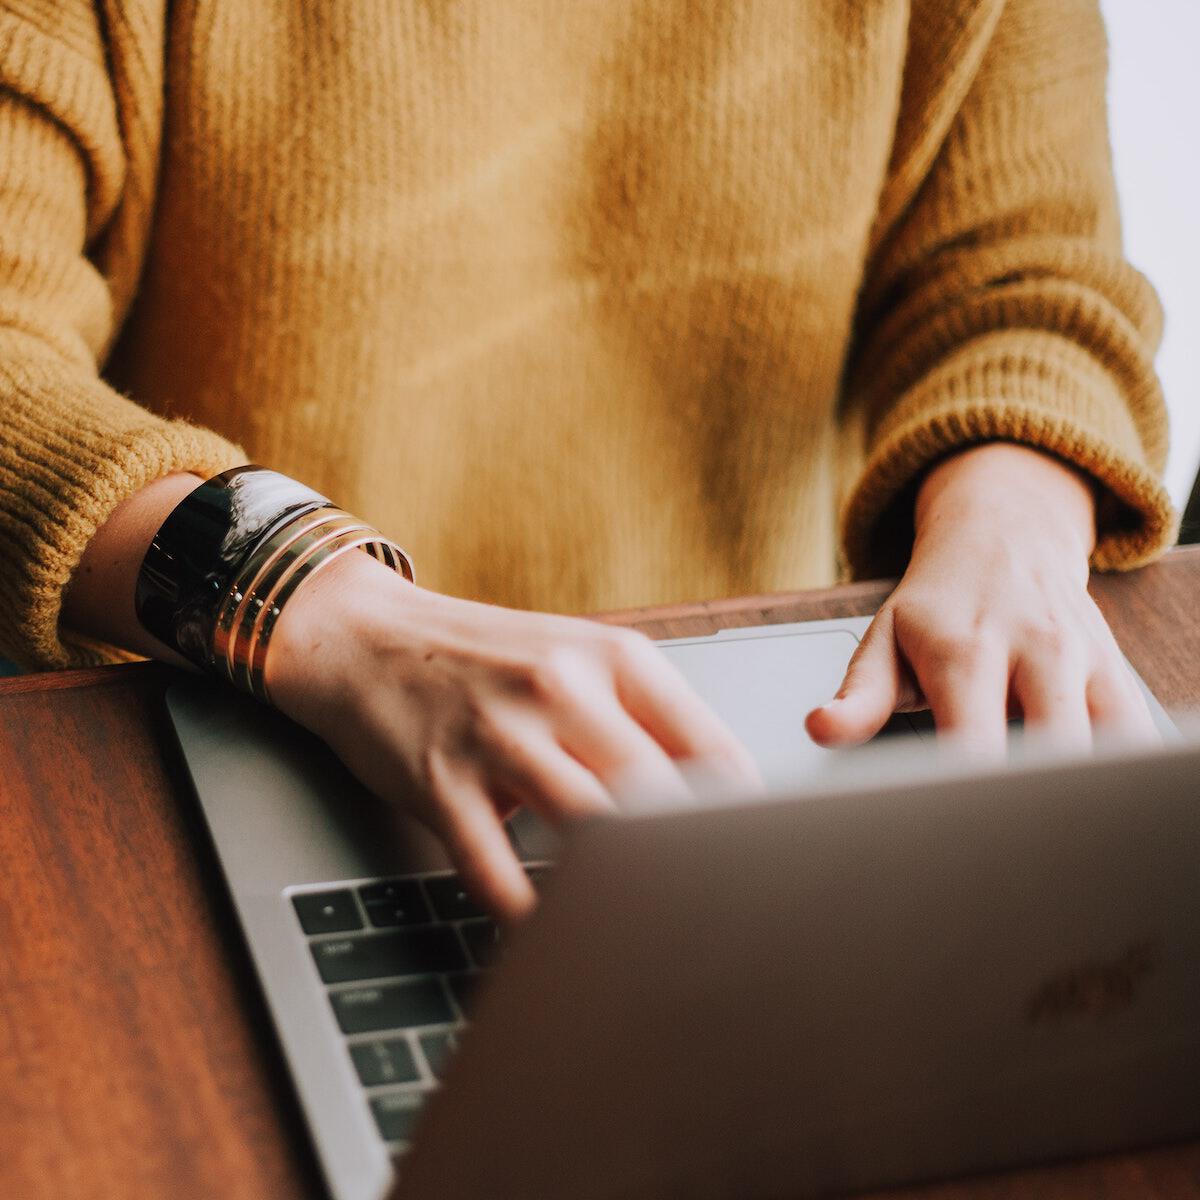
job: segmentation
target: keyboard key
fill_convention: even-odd
[[[409,904],[383,901],[365,905],[368,917],[373,927],[382,928],[431,922],[432,918],[422,897],[420,910]]]
[[[374,926],[381,927],[429,923],[431,916],[417,880],[392,880],[359,888],[359,894],[367,911],[368,917]]]
[[[348,1048],[362,1084],[367,1087],[380,1085],[416,1082],[421,1078],[414,1056],[407,1040],[402,1037],[353,1044]]]
[[[343,1033],[350,1034],[450,1023],[455,1019],[451,1007],[439,982],[431,977],[371,987],[350,989],[331,993],[330,998],[338,1023]]]
[[[371,1100],[371,1107],[382,1137],[388,1141],[410,1140],[425,1097],[424,1092],[405,1092],[376,1097]]]
[[[467,964],[460,946],[451,929],[444,926],[429,926],[374,935],[340,938],[310,943],[310,947],[322,979],[325,983],[340,983],[393,976],[434,974],[464,969]]]
[[[454,1032],[432,1032],[420,1035],[419,1039],[422,1050],[432,1073],[439,1080],[444,1079],[444,1071],[450,1057],[458,1045],[457,1036]]]
[[[347,890],[292,895],[292,903],[305,933],[312,935],[361,929],[363,925],[351,892]]]
[[[362,885],[358,888],[360,897],[365,904],[381,901],[397,901],[410,898],[414,891],[419,892],[419,884],[415,878],[400,878],[380,881],[375,883]]]
[[[499,928],[495,922],[490,920],[464,922],[459,928],[464,940],[476,965],[483,968],[494,965],[501,953],[500,935]]]
[[[447,978],[452,993],[464,1017],[467,1015],[473,999],[484,976],[481,972],[469,972],[451,975]]]
[[[486,911],[471,898],[456,875],[425,878],[424,884],[439,918],[446,920],[459,920],[487,916]]]

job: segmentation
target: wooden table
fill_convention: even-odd
[[[162,705],[165,668],[144,664],[0,680],[0,1180],[0,1197],[147,1200],[169,1197],[271,1200],[324,1196],[318,1169]],[[1167,706],[1200,706],[1200,547],[1179,550],[1136,576],[1096,578],[1094,591],[1132,661]],[[1200,1143],[887,1193],[912,1200],[1121,1198],[1148,1195],[1163,1200],[1200,1200]],[[722,627],[869,613],[887,593],[887,584],[862,584],[822,591],[608,615],[661,637],[706,633]]]

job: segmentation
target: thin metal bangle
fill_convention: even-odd
[[[246,675],[251,693],[267,703],[271,702],[265,679],[265,668],[271,635],[287,601],[307,581],[328,564],[349,551],[377,546],[387,551],[390,558],[398,550],[401,556],[400,562],[404,561],[403,551],[373,530],[367,529],[362,535],[343,539],[313,551],[283,585],[271,603],[264,608],[252,634],[247,650],[248,658]],[[398,568],[397,572],[411,581],[411,576]]]
[[[215,619],[212,643],[212,656],[216,665],[224,664],[225,674],[233,682],[232,646],[236,638],[236,631],[244,620],[247,609],[253,605],[274,567],[282,561],[290,562],[303,539],[327,530],[332,526],[348,529],[362,529],[363,523],[336,508],[328,508],[304,514],[274,532],[261,546],[256,547],[227,591]]]
[[[327,545],[336,544],[346,537],[374,533],[369,527],[360,522],[339,523],[333,528],[331,523],[313,530],[297,541],[290,551],[277,561],[270,571],[260,573],[246,590],[246,602],[242,608],[242,615],[233,628],[226,654],[226,662],[231,682],[249,691],[247,643],[251,641],[264,613],[273,605],[280,590],[295,573],[301,570],[309,559]]]
[[[382,552],[381,562],[412,580],[412,566],[403,550],[371,527],[361,522],[338,520],[329,521],[294,541],[272,569],[259,572],[246,591],[247,600],[239,621],[235,623],[226,653],[225,663],[230,681],[245,690],[251,690],[251,648],[257,642],[264,622],[272,628],[282,605],[316,561],[323,558],[329,549],[342,546],[351,538],[369,552]]]
[[[239,656],[237,645],[240,635],[246,632],[252,609],[257,608],[254,621],[269,608],[271,594],[291,570],[297,558],[305,558],[311,550],[329,540],[332,534],[367,531],[376,536],[364,548],[386,566],[411,581],[413,576],[412,564],[404,550],[369,526],[339,509],[328,508],[319,514],[302,514],[303,518],[277,531],[267,543],[253,554],[227,596],[217,620],[212,656],[215,666],[223,666],[229,682],[245,685],[238,677]]]

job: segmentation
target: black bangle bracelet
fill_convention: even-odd
[[[142,626],[158,640],[204,670],[212,667],[212,636],[217,613],[226,592],[250,553],[275,527],[303,513],[332,505],[331,501],[287,476],[255,465],[246,465],[221,473],[194,490],[172,511],[153,539],[139,571],[135,593],[135,612]]]

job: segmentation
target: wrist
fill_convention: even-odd
[[[147,631],[137,617],[134,600],[138,572],[156,532],[175,507],[204,482],[200,477],[186,473],[171,473],[152,482],[118,505],[89,541],[64,593],[61,621],[65,628],[119,647],[182,666],[187,661]]]
[[[344,556],[361,552],[412,580],[412,566],[404,550],[369,525],[331,504],[327,498],[283,474],[251,464],[227,470],[198,486],[173,509],[152,539],[138,573],[135,592],[136,616],[146,631],[203,670],[269,703],[271,699],[264,672],[268,650],[279,616],[302,585]]]
[[[329,701],[340,704],[376,661],[382,627],[398,627],[427,594],[369,555],[352,552],[335,559],[306,579],[280,613],[267,651],[263,672],[266,686],[277,708],[309,727]]]
[[[1086,563],[1096,543],[1096,504],[1094,487],[1088,477],[1071,465],[1041,450],[1013,443],[993,442],[964,449],[933,467],[920,485],[913,514],[918,542],[946,521],[961,525],[981,525],[993,531],[1012,531],[1025,540],[1033,538],[1055,542],[1062,552],[1080,556]]]

